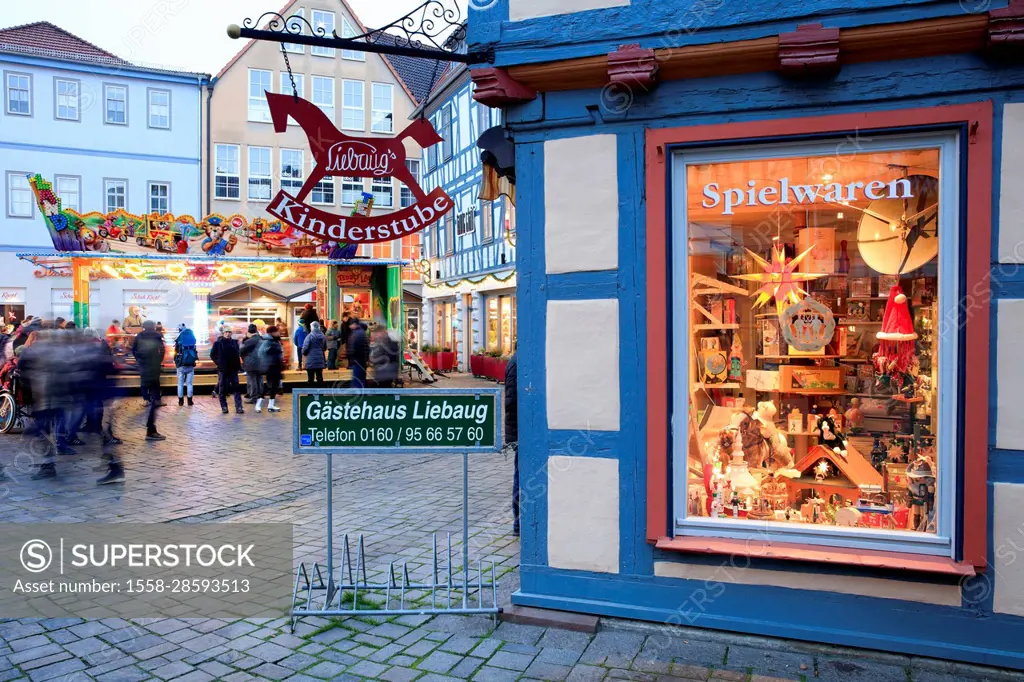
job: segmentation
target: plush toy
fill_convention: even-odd
[[[227,229],[227,227],[220,224],[220,219],[212,218],[202,225],[207,238],[201,242],[201,247],[204,252],[211,255],[224,255],[231,252],[237,243],[237,237]]]
[[[760,424],[760,431],[768,447],[768,466],[774,472],[785,476],[796,477],[800,475],[794,468],[794,461],[791,450],[788,445],[785,435],[779,432],[775,423],[777,409],[773,401],[762,401],[757,404],[757,408],[751,416]]]
[[[838,429],[832,416],[824,416],[819,419],[817,430],[820,444],[831,449],[845,459],[847,456],[847,442],[846,438]]]

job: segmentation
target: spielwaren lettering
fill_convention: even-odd
[[[863,182],[816,184],[791,184],[790,179],[784,177],[776,183],[759,187],[757,181],[749,180],[745,188],[736,187],[722,190],[718,183],[712,182],[704,186],[702,208],[709,209],[723,206],[722,215],[733,215],[735,207],[762,205],[813,204],[820,200],[825,203],[848,203],[861,200],[896,199],[913,198],[912,187],[909,179],[901,178],[889,182],[878,180]]]

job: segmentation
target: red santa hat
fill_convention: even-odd
[[[906,372],[913,360],[915,344],[918,335],[914,330],[906,295],[897,283],[891,288],[886,306],[881,329],[876,335],[880,342],[879,355],[885,357],[888,365],[900,372]]]

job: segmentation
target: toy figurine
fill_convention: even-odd
[[[934,509],[935,487],[935,468],[929,457],[920,456],[907,468],[908,488],[908,494],[910,498],[910,511],[907,525],[907,529],[922,532],[928,531]]]
[[[743,353],[742,342],[739,334],[733,334],[733,338],[729,358],[728,381],[733,382],[742,382],[743,374],[743,368],[745,364]]]
[[[755,420],[760,423],[761,434],[768,446],[768,468],[778,474],[795,478],[799,476],[799,472],[793,469],[794,461],[791,450],[788,445],[785,435],[779,432],[775,423],[777,409],[773,401],[762,401],[757,404],[757,408],[751,416]]]
[[[860,399],[855,397],[850,400],[850,408],[845,412],[844,416],[850,432],[854,433],[860,429],[864,420],[864,416],[863,412],[860,408]]]
[[[872,466],[881,474],[884,466],[884,465],[888,458],[888,453],[885,447],[881,441],[880,437],[876,436],[873,443],[872,449],[870,454]]]
[[[828,415],[820,418],[818,424],[818,432],[820,444],[831,449],[845,459],[848,453],[846,437],[839,431],[832,416]]]

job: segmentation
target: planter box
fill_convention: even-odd
[[[440,367],[440,371],[453,371],[456,367],[456,352],[441,352],[437,354]]]
[[[485,376],[484,371],[484,362],[487,356],[475,355],[470,356],[470,369],[473,376],[478,377]]]
[[[438,358],[438,353],[434,352],[422,352],[421,356],[427,367],[434,371],[439,371]]]
[[[494,359],[494,368],[495,372],[494,376],[495,382],[504,383],[508,361],[500,359]]]

